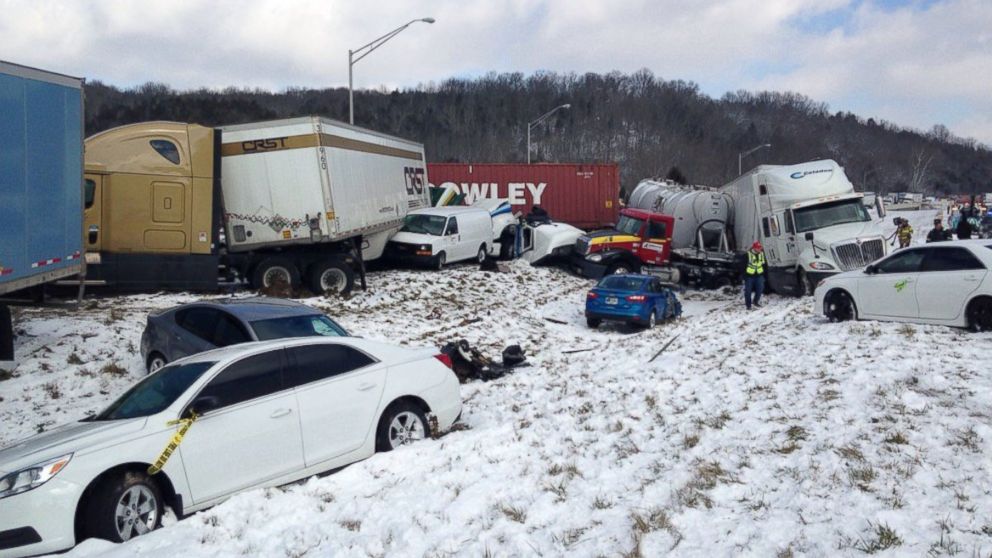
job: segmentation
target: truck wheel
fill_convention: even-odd
[[[800,298],[809,296],[813,296],[815,289],[815,285],[812,285],[810,280],[807,274],[804,270],[800,269],[797,276],[798,285],[798,289],[797,293]]]
[[[353,289],[355,277],[354,270],[344,261],[336,258],[317,263],[313,266],[309,274],[308,288],[316,295],[321,295],[328,292],[336,294],[347,294]]]
[[[487,256],[486,245],[482,244],[479,249],[477,256],[477,261],[480,265],[486,260]]]
[[[257,289],[270,288],[276,284],[281,283],[291,288],[297,287],[300,283],[300,277],[299,272],[295,265],[287,258],[279,257],[271,257],[265,259],[257,265],[252,275],[252,286]]]
[[[434,259],[433,264],[433,268],[438,271],[442,269],[446,262],[446,256],[444,252],[440,252]]]
[[[587,318],[587,324],[589,328],[596,329],[602,322],[602,320],[598,318]]]
[[[640,267],[636,265],[629,264],[625,262],[621,262],[612,265],[608,268],[607,275],[619,274],[623,274],[640,273]]]

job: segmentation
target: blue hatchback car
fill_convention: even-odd
[[[598,327],[604,320],[621,321],[650,328],[662,321],[681,315],[681,304],[673,291],[662,284],[659,278],[647,275],[626,274],[605,276],[587,295],[585,314],[588,326],[592,328]]]

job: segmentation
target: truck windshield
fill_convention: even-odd
[[[169,365],[148,376],[126,392],[103,411],[90,419],[95,421],[117,420],[151,416],[164,410],[189,388],[201,375],[216,363],[212,362],[196,362],[188,364]]]
[[[401,231],[428,235],[441,236],[447,219],[443,216],[416,214],[406,216]]]
[[[621,215],[618,223],[616,229],[619,232],[636,236],[640,234],[641,228],[644,222],[644,220],[625,215]]]
[[[825,203],[794,210],[795,221],[797,232],[806,232],[841,224],[870,221],[871,217],[860,198]]]

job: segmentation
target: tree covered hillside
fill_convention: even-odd
[[[641,178],[666,175],[675,167],[692,183],[719,186],[736,176],[738,153],[767,142],[773,147],[759,151],[745,159],[744,169],[761,163],[786,164],[822,158],[837,159],[859,189],[885,192],[970,193],[992,192],[992,150],[972,140],[955,137],[942,125],[926,133],[902,128],[897,124],[829,110],[828,106],[796,93],[736,92],[717,100],[701,93],[694,82],[660,80],[646,69],[632,74],[491,74],[475,79],[458,78],[399,91],[355,91],[355,112],[357,125],[424,142],[431,162],[525,162],[527,123],[560,104],[569,103],[572,108],[558,112],[533,130],[533,161],[620,163],[624,188],[630,188]],[[242,89],[177,91],[158,83],[125,90],[93,81],[86,87],[86,127],[88,135],[123,124],[160,119],[221,125],[315,114],[347,121],[347,89],[289,89],[280,93]]]

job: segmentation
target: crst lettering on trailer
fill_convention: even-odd
[[[252,153],[262,151],[277,149],[283,149],[287,147],[285,143],[288,137],[278,137],[276,138],[270,138],[245,141],[241,142],[241,147],[245,153]]]
[[[421,194],[424,192],[424,179],[425,169],[421,167],[404,167],[405,180],[406,184],[406,190],[408,195]]]

